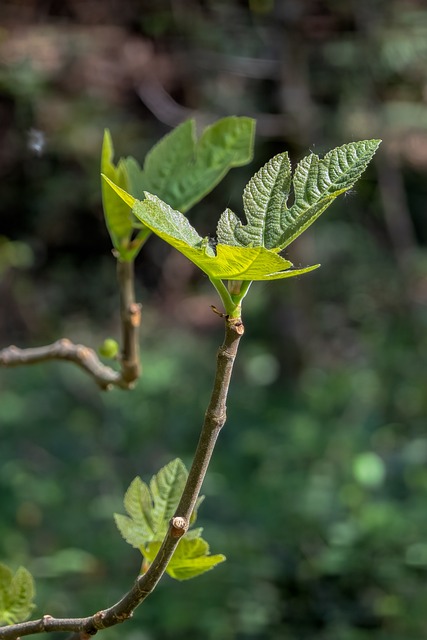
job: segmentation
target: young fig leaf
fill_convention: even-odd
[[[152,563],[160,547],[169,527],[170,521],[176,510],[188,476],[187,470],[180,459],[175,459],[160,470],[151,480],[149,486],[138,477],[134,479],[125,494],[124,503],[127,516],[115,514],[115,520],[119,530],[126,541],[140,550],[145,560],[144,565]],[[175,579],[182,580],[197,576],[211,569],[217,564],[225,560],[223,555],[209,555],[209,544],[201,538],[203,528],[191,528],[196,521],[198,508],[203,500],[203,496],[199,496],[190,519],[190,528],[180,541],[167,569],[167,573]],[[1,571],[0,573],[0,590],[1,588]]]
[[[187,211],[217,185],[231,168],[246,164],[252,159],[255,123],[254,119],[243,117],[228,117],[220,120],[205,129],[198,141],[196,137],[196,126],[194,120],[189,120],[178,126],[149,151],[142,169],[133,157],[121,158],[116,166],[113,162],[114,152],[111,136],[108,130],[105,130],[101,158],[101,172],[122,189],[142,201],[146,190],[155,193],[164,200],[181,211]],[[130,261],[134,259],[150,233],[144,224],[137,234],[133,237],[136,226],[134,217],[125,200],[121,200],[102,182],[103,207],[106,223],[113,245],[121,260]]]
[[[149,486],[138,477],[134,479],[125,494],[124,503],[125,509],[128,515],[114,514],[114,518],[117,526],[124,539],[132,546],[140,548],[153,540],[161,540],[168,528],[170,520],[177,506],[187,478],[187,471],[181,459],[175,459],[162,468],[152,479]]]
[[[33,578],[29,571],[23,567],[19,567],[15,574],[5,565],[0,564],[0,624],[14,624],[25,620],[30,614],[35,607],[34,602],[35,591]]]
[[[338,196],[351,188],[366,168],[380,144],[380,140],[367,140],[344,145],[329,152],[321,159],[316,155],[312,154],[306,157],[297,165],[293,179],[294,203],[289,209],[287,205],[291,186],[291,167],[286,153],[279,154],[271,159],[257,172],[246,186],[243,198],[244,208],[247,224],[243,224],[233,212],[227,209],[220,218],[217,230],[218,242],[235,246],[259,246],[278,251],[282,250],[311,225],[332,202]]]
[[[269,250],[261,246],[251,247],[232,246],[224,244],[217,244],[215,249],[211,247],[208,238],[202,238],[192,226],[183,214],[175,210],[152,194],[145,193],[145,201],[139,202],[105,177],[110,186],[129,204],[133,203],[133,212],[145,225],[160,237],[186,256],[212,279],[248,281],[257,280],[271,280],[291,277],[302,274],[315,269],[318,265],[311,266],[301,269],[293,269],[291,262],[278,255],[277,251]]]

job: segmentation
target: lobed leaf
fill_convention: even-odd
[[[0,623],[11,624],[23,621],[28,617],[35,606],[33,602],[35,594],[34,582],[31,574],[23,567],[19,567],[15,574],[7,567],[1,564],[0,567]]]
[[[209,238],[202,238],[190,224],[183,214],[149,192],[144,192],[145,199],[141,202],[105,176],[112,189],[129,205],[142,224],[174,247],[194,263],[213,280],[235,280],[239,281],[268,280],[291,277],[311,271],[320,265],[299,269],[292,269],[292,263],[277,254],[287,246],[318,218],[337,196],[350,189],[363,172],[379,145],[380,140],[369,140],[347,144],[331,151],[322,159],[313,154],[305,158],[297,165],[293,179],[294,203],[289,209],[287,205],[291,186],[291,168],[287,153],[278,154],[269,161],[254,175],[245,188],[243,197],[244,209],[247,221],[245,226],[229,208],[222,214],[217,227],[218,244],[213,246]],[[187,129],[183,129],[178,133],[182,136]]]
[[[188,475],[184,463],[179,459],[175,459],[161,469],[151,480],[149,486],[142,481],[140,477],[136,477],[131,483],[125,494],[124,505],[127,515],[114,514],[115,523],[125,541],[135,548],[141,549],[152,541],[162,540],[168,528],[170,519],[174,514],[182,493]],[[195,523],[197,516],[197,510],[203,500],[203,496],[199,496],[190,521],[190,526]],[[202,529],[192,529],[188,533],[192,537],[200,537]]]
[[[208,238],[202,238],[195,230],[181,213],[172,209],[158,198],[146,192],[146,200],[135,204],[133,210],[136,216],[140,219],[153,231],[187,257],[211,278],[229,280],[269,280],[290,277],[314,269],[318,265],[301,270],[292,270],[292,263],[278,255],[275,251],[268,250],[263,247],[240,247],[221,244],[216,245],[215,250],[210,244]]]
[[[170,519],[176,511],[188,474],[184,465],[180,459],[175,459],[164,467],[151,479],[149,488],[139,477],[134,479],[125,494],[124,503],[128,516],[117,514],[114,517],[119,530],[126,541],[134,547],[139,548],[147,563],[153,562],[169,526]],[[211,569],[217,564],[225,560],[223,555],[209,555],[209,544],[201,538],[202,528],[190,529],[180,541],[168,566],[167,571],[172,578],[182,580],[197,576]],[[190,528],[197,518],[197,510],[204,498],[200,496],[197,501],[190,520]],[[5,581],[10,581],[10,575],[6,574]],[[1,583],[1,564],[0,566],[0,585]]]
[[[247,163],[252,159],[255,123],[253,119],[242,117],[228,117],[220,120],[205,129],[200,139],[197,142],[195,120],[189,120],[180,125],[167,135],[147,153],[143,170],[134,158],[130,157],[120,159],[117,165],[113,164],[114,150],[110,132],[105,129],[101,157],[101,172],[114,183],[140,200],[144,199],[144,191],[154,192],[163,199],[182,211],[186,211],[215,187],[230,169]],[[102,186],[103,209],[107,227],[114,247],[122,260],[133,260],[149,235],[148,231],[144,226],[134,238],[135,220],[129,207],[103,181]]]
[[[322,159],[313,154],[306,157],[297,165],[293,179],[295,201],[291,208],[287,206],[291,185],[291,169],[287,153],[278,154],[266,163],[251,179],[244,190],[243,201],[247,224],[243,224],[233,212],[227,209],[222,215],[218,224],[217,233],[219,242],[236,246],[259,246],[278,251],[282,250],[311,225],[332,202],[338,196],[351,188],[366,168],[380,144],[380,140],[368,140],[344,145],[331,151]]]
[[[211,246],[208,238],[202,238],[192,226],[183,214],[175,210],[152,194],[145,193],[145,200],[140,202],[114,184],[105,177],[110,186],[131,206],[136,217],[160,237],[186,256],[212,279],[237,280],[247,281],[280,279],[302,274],[315,269],[318,265],[311,266],[303,269],[292,269],[292,263],[278,255],[277,251],[269,250],[263,247],[244,247],[221,244],[216,245],[215,249]]]

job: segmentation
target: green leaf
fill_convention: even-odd
[[[244,165],[252,159],[255,124],[254,119],[243,117],[228,117],[220,120],[205,129],[198,141],[196,139],[196,127],[194,119],[183,123],[166,136],[147,154],[141,176],[138,194],[131,192],[142,200],[142,191],[147,191],[155,194],[171,206],[185,212],[215,187],[232,167]]]
[[[146,199],[140,202],[105,178],[111,186],[128,204],[133,206],[134,215],[160,237],[186,256],[212,279],[239,280],[271,280],[290,277],[305,273],[319,267],[316,265],[301,269],[292,269],[292,263],[278,255],[277,251],[268,250],[263,247],[243,247],[218,244],[215,248],[211,247],[208,238],[202,238],[192,226],[183,214],[175,210],[152,194],[145,193]]]
[[[269,280],[289,277],[310,271],[318,265],[299,270],[292,270],[292,263],[278,255],[277,252],[268,250],[263,247],[240,247],[218,244],[215,248],[211,247],[208,238],[202,238],[190,224],[185,216],[174,210],[154,195],[146,193],[146,200],[135,204],[133,210],[136,216],[158,235],[186,256],[212,279],[231,280]]]
[[[321,159],[316,155],[312,154],[304,159],[297,165],[293,180],[295,202],[289,210],[284,210],[281,222],[283,232],[278,245],[282,249],[288,245],[312,224],[339,195],[349,190],[361,176],[375,153],[381,141],[374,139],[346,144],[329,152]]]
[[[305,158],[297,165],[293,180],[295,202],[289,209],[287,205],[291,184],[291,169],[287,153],[278,154],[266,163],[253,177],[245,188],[243,198],[244,208],[247,224],[243,224],[233,212],[227,209],[220,218],[217,231],[219,243],[237,246],[260,246],[277,251],[283,249],[311,225],[332,202],[337,197],[352,187],[363,172],[380,144],[380,140],[368,140],[345,145],[330,152],[322,159],[313,154]]]
[[[243,201],[247,224],[243,225],[234,213],[227,209],[222,215],[217,226],[218,244],[213,246],[208,238],[202,238],[183,215],[156,196],[144,191],[145,200],[139,201],[106,177],[106,180],[115,191],[132,209],[136,217],[147,227],[186,256],[213,280],[234,280],[238,281],[269,280],[291,277],[314,270],[318,265],[300,269],[292,269],[292,263],[277,254],[312,224],[337,196],[351,188],[367,166],[379,145],[379,139],[346,144],[330,152],[322,159],[313,154],[303,159],[297,166],[293,180],[295,201],[291,208],[287,206],[291,184],[291,168],[287,153],[278,154],[263,166],[251,179],[244,190]]]
[[[106,223],[113,245],[116,250],[121,255],[126,252],[133,231],[132,216],[132,212],[128,205],[120,198],[102,180],[102,197],[104,214]],[[129,182],[126,167],[124,162],[120,161],[117,166],[113,164],[114,151],[111,136],[109,131],[105,129],[101,155],[101,171],[115,183],[125,190],[129,190]]]
[[[179,459],[175,459],[165,466],[152,478],[149,486],[138,477],[133,480],[125,494],[124,501],[124,506],[128,515],[114,514],[116,524],[123,538],[133,547],[139,548],[154,540],[162,540],[168,528],[170,519],[173,515],[179,502],[188,474],[183,462]]]
[[[0,564],[0,623],[8,624],[12,624],[23,621],[28,617],[35,606],[33,602],[35,594],[34,582],[30,573],[23,567],[19,567],[15,574],[5,565]]]
[[[140,200],[144,199],[144,191],[154,192],[164,200],[182,211],[186,211],[215,187],[231,168],[243,165],[252,160],[255,122],[252,118],[238,117],[228,117],[220,120],[205,129],[200,139],[196,140],[196,126],[194,120],[189,120],[180,125],[167,135],[147,154],[143,170],[134,158],[130,157],[120,159],[117,165],[113,164],[114,151],[110,132],[105,130],[101,156],[101,172],[114,183]],[[122,260],[133,260],[149,235],[148,231],[144,226],[134,239],[135,220],[125,201],[120,199],[103,181],[102,186],[103,207],[107,227],[114,247]]]
[[[150,481],[150,490],[153,502],[152,518],[153,522],[153,529],[157,537],[163,537],[169,526],[169,522],[175,511],[181,497],[188,475],[186,468],[181,460],[177,458],[161,469]]]
[[[209,546],[207,542],[201,538],[190,538],[186,535],[180,541],[167,567],[166,572],[173,578],[179,580],[184,580],[196,577],[212,569],[218,564],[226,560],[225,556],[221,554],[209,555]],[[161,542],[153,542],[148,545],[147,549],[143,552],[146,559],[151,563],[154,559],[161,545]]]
[[[180,459],[175,459],[163,468],[151,479],[149,487],[138,477],[133,480],[125,495],[124,504],[128,516],[115,514],[115,521],[122,535],[127,542],[140,550],[145,559],[149,564],[153,561],[169,528],[170,520],[175,513],[188,475],[186,468]],[[167,571],[172,577],[181,580],[197,576],[212,568],[217,564],[226,559],[221,555],[209,556],[209,544],[201,538],[202,528],[189,529],[180,541],[171,561],[168,566]],[[197,517],[197,510],[204,498],[200,496],[197,501],[190,520],[190,528],[194,523]]]

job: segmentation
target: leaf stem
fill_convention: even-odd
[[[241,303],[245,296],[246,296],[253,281],[249,280],[247,281],[240,281],[240,288],[238,293],[236,294],[231,294],[232,299],[235,304],[241,306]]]
[[[233,295],[229,291],[221,279],[210,278],[210,281],[217,291],[222,301],[227,316],[231,318],[239,319],[241,314],[240,299],[236,302]]]

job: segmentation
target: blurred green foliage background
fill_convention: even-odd
[[[229,561],[200,579],[180,584],[166,577],[130,623],[104,632],[106,639],[161,640],[192,637],[218,640],[420,640],[425,636],[427,585],[427,218],[427,10],[422,0],[302,0],[159,0],[87,0],[3,0],[0,6],[0,343],[34,347],[62,336],[96,347],[108,336],[117,337],[119,325],[114,265],[102,216],[98,167],[103,127],[110,127],[118,154],[142,158],[159,137],[188,116],[195,116],[200,126],[224,115],[253,115],[259,124],[253,165],[233,171],[190,215],[199,232],[213,234],[219,213],[227,206],[241,213],[241,192],[249,176],[273,154],[288,148],[294,163],[310,150],[319,154],[351,140],[380,136],[384,141],[376,160],[350,195],[337,202],[288,252],[296,266],[322,262],[322,269],[293,281],[254,285],[246,305],[246,332],[231,390],[229,416],[203,490],[207,497],[198,517],[214,553],[225,553]],[[38,612],[67,617],[89,614],[116,601],[129,586],[139,568],[141,557],[121,540],[112,519],[132,478],[139,473],[145,480],[176,455],[189,464],[209,394],[215,350],[222,337],[222,325],[208,305],[218,304],[213,289],[185,260],[152,237],[138,260],[138,297],[143,303],[142,345],[144,374],[135,392],[100,393],[84,373],[65,363],[0,371],[0,561],[27,566],[36,576]]]

